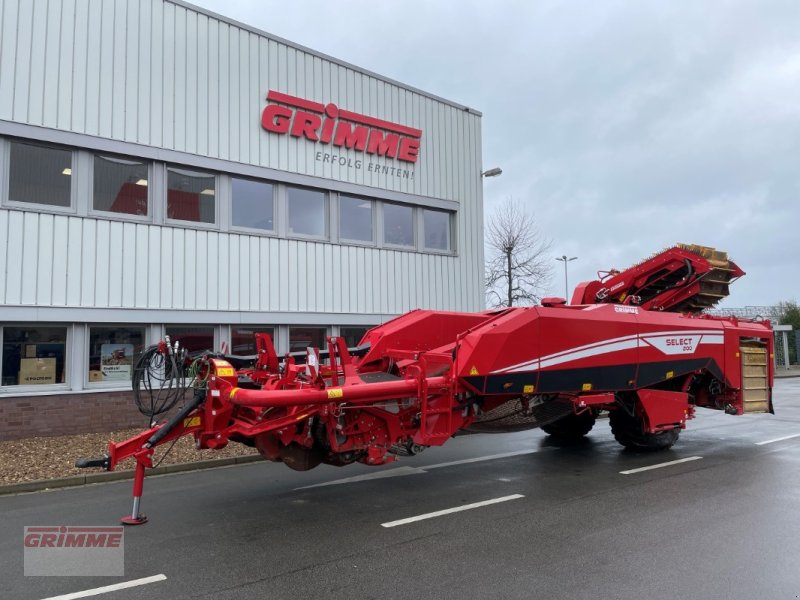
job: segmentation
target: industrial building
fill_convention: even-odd
[[[130,376],[138,353],[167,334],[191,350],[224,349],[241,355],[254,352],[253,331],[272,332],[279,353],[322,344],[326,335],[342,335],[355,344],[367,328],[414,308],[474,311],[483,308],[483,221],[481,167],[481,113],[177,0],[63,0],[0,0],[0,271],[0,439],[109,429],[143,423],[130,398]]]

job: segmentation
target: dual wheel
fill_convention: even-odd
[[[620,407],[610,412],[609,418],[612,432],[617,442],[628,449],[638,451],[656,451],[669,449],[678,439],[680,430],[676,428],[671,430],[652,433],[645,432],[644,421],[638,416],[629,414],[625,408]]]
[[[645,433],[644,422],[640,417],[629,414],[625,409],[620,407],[610,412],[609,417],[612,433],[618,443],[628,449],[638,451],[655,451],[668,449],[678,440],[679,434],[678,429],[654,433]],[[541,427],[542,430],[556,440],[565,442],[576,441],[588,434],[596,422],[596,414],[592,411],[587,411],[580,414],[572,413],[556,421]]]

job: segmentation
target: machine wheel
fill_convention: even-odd
[[[679,439],[679,429],[654,433],[645,433],[643,421],[639,416],[631,416],[623,407],[610,411],[609,417],[611,429],[616,441],[627,449],[639,451],[656,451],[669,449]]]
[[[542,426],[541,429],[546,433],[556,439],[566,441],[572,441],[580,439],[588,433],[594,426],[596,419],[595,414],[591,411],[587,411],[580,414],[571,413],[560,419],[551,423]]]

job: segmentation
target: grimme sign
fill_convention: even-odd
[[[124,547],[123,526],[25,526],[23,535],[24,553],[24,576],[124,576]]]
[[[269,132],[308,140],[313,142],[414,164],[418,159],[422,134],[422,130],[338,108],[333,102],[326,105],[272,90],[267,93],[268,104],[262,111],[261,126]],[[339,156],[332,152],[316,152],[316,160],[335,163],[362,169],[362,161]],[[368,162],[368,170],[408,178],[414,171]]]

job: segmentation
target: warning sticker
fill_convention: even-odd
[[[201,425],[201,419],[199,416],[195,416],[184,419],[183,424],[185,428],[195,427]]]
[[[342,398],[343,396],[343,390],[340,388],[335,388],[327,390],[327,395],[328,399],[333,399]]]
[[[470,376],[474,376],[479,375],[479,373],[476,367],[474,366],[473,366],[470,371],[469,374]]]
[[[217,375],[221,377],[230,377],[235,375],[235,370],[231,367],[224,367],[222,368],[218,368],[216,372]]]

